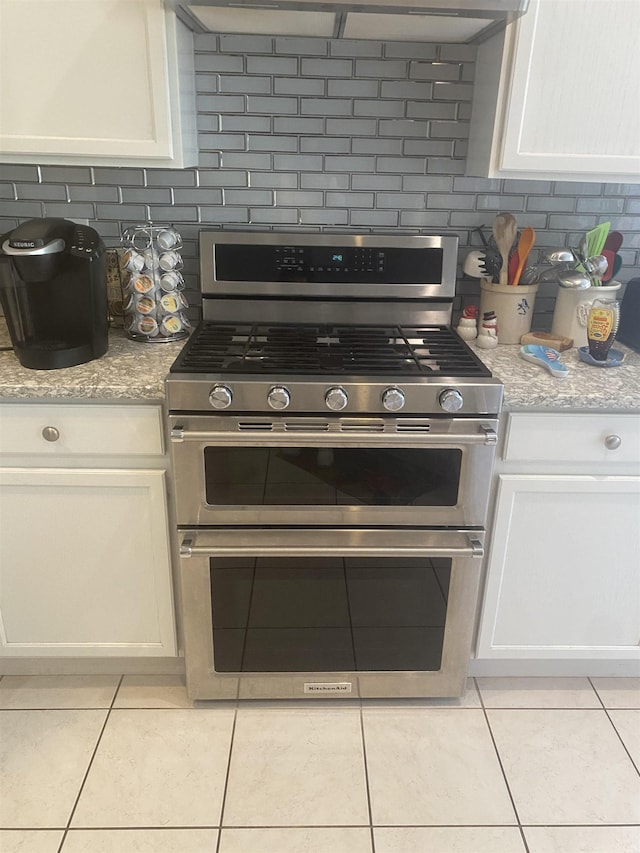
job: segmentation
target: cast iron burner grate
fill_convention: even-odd
[[[206,321],[201,323],[171,368],[172,373],[188,372],[193,373],[224,372],[232,374],[267,374],[271,373],[307,375],[340,374],[377,375],[398,373],[403,375],[440,374],[451,376],[490,376],[490,372],[460,338],[448,326],[372,326],[297,324],[251,324],[215,323]]]

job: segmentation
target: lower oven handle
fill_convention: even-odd
[[[358,557],[393,556],[462,557],[480,558],[484,556],[484,547],[481,541],[471,535],[467,535],[468,547],[437,546],[420,547],[416,546],[403,546],[396,543],[391,546],[350,546],[346,547],[332,546],[306,546],[302,545],[280,546],[255,544],[245,545],[241,544],[213,546],[197,546],[197,536],[189,535],[184,538],[180,546],[180,556],[187,558],[194,556],[256,556],[279,556],[308,557],[313,556]]]

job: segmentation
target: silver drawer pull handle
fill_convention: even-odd
[[[282,546],[258,545],[238,545],[198,546],[194,536],[187,536],[182,541],[179,551],[182,558],[198,556],[210,557],[215,556],[281,556],[285,553],[287,557],[327,556],[344,556],[346,552],[344,548],[337,547],[319,547],[299,545],[288,546],[285,550]],[[479,540],[469,536],[467,547],[436,546],[428,548],[413,547],[405,548],[379,546],[348,548],[348,556],[370,556],[393,557],[399,554],[403,556],[453,557],[462,557],[483,558],[485,549]]]
[[[621,447],[622,441],[621,437],[617,435],[613,434],[607,436],[604,440],[605,447],[610,450],[615,450]]]
[[[45,426],[42,431],[42,436],[46,441],[53,442],[57,441],[60,437],[60,433],[58,429],[52,426]]]

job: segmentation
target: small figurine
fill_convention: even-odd
[[[457,334],[464,340],[474,340],[478,335],[477,327],[478,305],[469,305],[464,308],[463,314],[456,329]]]
[[[486,349],[490,349],[495,348],[498,344],[498,338],[497,319],[494,311],[483,312],[482,324],[476,342],[478,347]]]

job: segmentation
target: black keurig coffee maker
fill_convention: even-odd
[[[87,362],[103,355],[108,348],[108,312],[104,245],[95,229],[63,219],[44,218],[25,222],[0,238],[0,298],[16,356],[24,367],[39,369],[51,369],[67,367]]]

